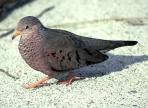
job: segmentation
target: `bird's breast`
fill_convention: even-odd
[[[24,41],[26,40],[20,40],[19,45],[19,51],[22,57],[26,62],[29,66],[36,70],[41,71],[43,71],[44,70],[46,65],[45,66],[44,59],[42,56],[42,48],[37,40],[36,41],[34,40],[35,41],[29,40]]]

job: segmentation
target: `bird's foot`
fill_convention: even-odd
[[[73,81],[76,80],[80,80],[81,78],[80,77],[72,76],[70,77],[69,77],[65,80],[60,80],[56,83],[59,84],[66,84],[67,87],[69,85],[72,84]]]
[[[24,84],[23,87],[27,89],[31,89],[39,87],[45,84],[47,84],[47,80],[49,79],[49,76],[47,76],[39,80],[34,83],[32,83]]]

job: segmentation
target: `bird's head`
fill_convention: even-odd
[[[29,33],[33,32],[42,26],[41,22],[35,17],[31,16],[27,16],[27,17],[22,18],[18,23],[14,33],[13,34],[12,40],[13,39],[18,36],[22,36],[22,34]]]

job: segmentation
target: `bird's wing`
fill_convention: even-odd
[[[120,41],[108,40],[96,39],[88,37],[80,36],[79,36],[75,34],[64,30],[52,29],[54,32],[55,33],[60,36],[57,37],[62,39],[61,40],[63,39],[63,44],[64,42],[66,47],[67,46],[72,45],[79,48],[86,48],[90,50],[90,49],[99,51],[103,53],[104,53],[113,49],[124,46],[131,46],[137,44],[137,41]],[[65,42],[65,41],[69,41],[70,42]],[[64,39],[65,38],[67,39]]]
[[[50,64],[51,68],[55,71],[66,71],[79,68],[85,66],[102,62],[108,59],[108,56],[99,52],[91,50],[79,48],[75,48],[71,47],[67,48],[62,48],[60,47],[56,49],[48,49],[47,53],[46,56],[47,54],[47,59]]]
[[[47,53],[46,55],[48,56],[47,58],[53,70],[58,71],[64,71],[74,69],[85,66],[101,62],[105,61],[108,57],[107,55],[103,54],[95,49],[91,48],[91,49],[86,47],[83,41],[74,36],[74,34],[66,31],[60,31],[58,30],[50,32],[49,37],[51,37],[46,40],[49,41],[44,43],[49,43],[44,46],[46,47],[45,49]]]

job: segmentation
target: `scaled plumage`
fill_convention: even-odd
[[[104,54],[106,52],[119,47],[126,46],[131,46],[137,44],[137,41],[120,41],[104,40],[85,37],[76,35],[76,34],[64,30],[54,29],[50,29],[43,26],[39,20],[35,17],[31,16],[27,16],[27,17],[22,18],[19,22],[16,28],[15,36],[20,35],[21,35],[21,37],[19,43],[19,50],[22,57],[26,62],[29,66],[36,70],[40,71],[47,75],[49,77],[44,78],[44,79],[32,84],[25,85],[26,88],[33,88],[46,81],[47,79],[55,77],[57,75],[62,72],[69,72],[68,78],[67,79],[63,81],[59,81],[59,83],[64,83],[69,84],[75,79],[79,79],[79,78],[72,75],[72,70],[75,69],[93,64],[102,62],[108,59],[108,56]]]

